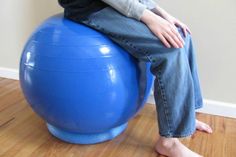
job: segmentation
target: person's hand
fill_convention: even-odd
[[[158,15],[165,19],[170,23],[173,25],[178,26],[182,29],[184,33],[184,37],[188,36],[187,35],[187,33],[188,31],[190,35],[191,33],[191,32],[189,28],[186,26],[188,25],[186,25],[179,20],[172,16],[166,11],[158,5],[156,7],[152,9],[152,13],[153,12]]]
[[[145,9],[145,10],[140,20],[146,24],[149,28],[163,43],[166,47],[171,48],[171,45],[176,48],[182,48],[184,44],[184,42],[176,27],[168,21],[164,19],[160,16],[155,14],[149,10]]]
[[[165,19],[172,24],[176,26],[177,26],[181,27],[184,33],[185,38],[187,35],[187,31],[190,35],[191,33],[191,32],[189,28],[188,28],[186,24],[183,23],[179,20],[169,14],[165,15],[164,19]]]

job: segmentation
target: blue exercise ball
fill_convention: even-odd
[[[122,133],[127,126],[128,122],[144,105],[150,93],[154,78],[150,71],[150,62],[143,62],[132,56],[122,48],[103,34],[85,25],[76,23],[64,18],[62,14],[58,14],[47,19],[34,31],[25,46],[21,56],[20,65],[20,84],[24,95],[28,103],[37,114],[46,121],[49,132],[59,139],[72,143],[85,144],[91,144],[106,141],[112,139]]]

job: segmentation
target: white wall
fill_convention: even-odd
[[[236,0],[168,0],[159,0],[158,4],[167,10],[173,15],[181,20],[189,26],[192,31],[195,42],[197,53],[197,57],[199,69],[199,74],[204,98],[221,101],[236,103],[236,61],[236,50],[234,46],[236,45]]]
[[[236,105],[236,82],[235,84],[236,76],[234,68],[236,68],[236,64],[235,60],[236,56],[236,52],[234,47],[236,39],[236,0],[170,0],[158,0],[158,4],[164,8],[173,15],[181,20],[188,25],[193,33],[193,37],[195,42],[197,53],[197,58],[199,69],[199,74],[204,98],[214,100],[235,103]],[[39,23],[44,19],[49,16],[62,11],[56,0],[2,0],[0,8],[0,67],[18,69],[19,58],[24,44],[30,34]]]
[[[26,41],[30,34],[45,18],[58,12],[62,12],[61,7],[57,4],[57,0],[1,0],[0,13],[0,67],[18,69],[19,60],[21,52]]]

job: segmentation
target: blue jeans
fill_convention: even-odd
[[[82,20],[74,18],[73,20],[84,24],[103,33],[116,43],[125,49],[129,53],[141,61],[151,62],[150,72],[155,75],[154,86],[154,94],[160,135],[166,137],[184,137],[193,134],[195,130],[195,109],[202,107],[203,103],[197,70],[194,46],[190,33],[185,38],[181,29],[178,26],[178,30],[185,42],[185,46],[182,48],[169,48],[165,47],[158,37],[153,34],[145,24],[141,22],[123,15],[111,7],[107,7],[94,13],[85,20]]]

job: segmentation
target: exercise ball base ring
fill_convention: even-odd
[[[128,126],[128,122],[121,125],[106,131],[101,133],[91,134],[82,134],[70,132],[63,130],[48,123],[46,123],[48,129],[51,134],[56,137],[62,140],[70,143],[79,144],[94,144],[107,141],[108,140],[110,140],[121,134],[127,127]]]

